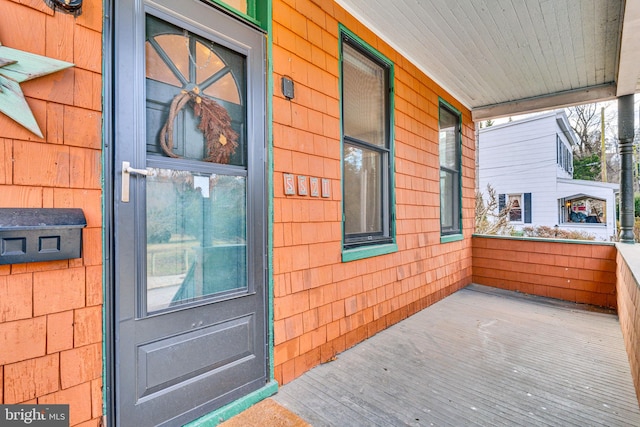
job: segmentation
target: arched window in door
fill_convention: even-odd
[[[229,116],[231,128],[238,134],[238,146],[228,163],[239,166],[246,166],[246,134],[245,130],[246,114],[245,104],[246,94],[245,57],[233,51],[193,33],[152,16],[147,16],[146,59],[147,127],[147,153],[152,154],[164,154],[159,142],[162,128],[171,117],[170,110],[172,100],[185,91],[195,93],[200,97],[207,98],[224,109]],[[179,157],[197,160],[205,160],[208,154],[206,150],[202,131],[198,129],[200,118],[194,116],[193,109],[184,105],[177,114],[172,125],[172,152]]]

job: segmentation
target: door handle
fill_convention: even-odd
[[[134,174],[146,176],[150,173],[147,169],[136,169],[131,167],[129,161],[122,161],[122,181],[121,202],[126,203],[130,202],[130,193],[129,189],[130,185],[130,175]]]

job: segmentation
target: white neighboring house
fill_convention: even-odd
[[[479,190],[486,195],[487,184],[491,185],[499,196],[500,208],[510,201],[514,204],[510,212],[511,223],[517,231],[527,226],[556,226],[565,230],[581,230],[595,236],[597,240],[609,241],[612,237],[617,235],[615,209],[616,194],[620,191],[618,184],[573,179],[573,166],[572,145],[577,143],[577,137],[570,126],[565,111],[560,110],[480,129],[478,140]]]

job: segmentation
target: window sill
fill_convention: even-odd
[[[460,241],[464,238],[463,234],[455,234],[451,235],[445,235],[441,236],[441,243],[446,243]]]
[[[352,249],[343,250],[342,255],[342,262],[346,262],[372,257],[392,253],[398,251],[398,247],[396,243],[391,243],[389,244],[384,244],[364,247]]]

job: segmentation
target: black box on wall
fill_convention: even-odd
[[[79,258],[82,252],[82,228],[86,227],[86,220],[82,209],[52,208],[0,208],[0,265]]]

